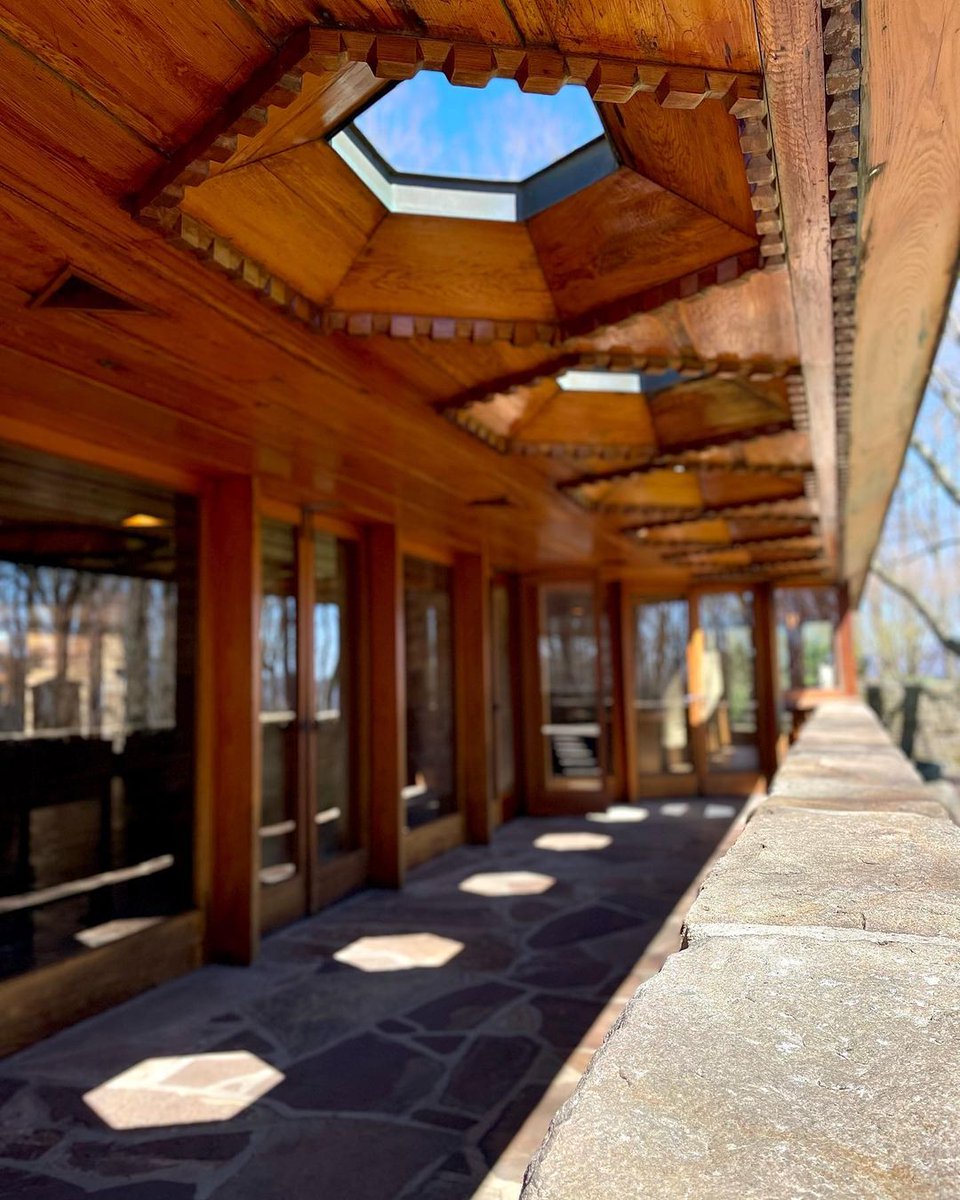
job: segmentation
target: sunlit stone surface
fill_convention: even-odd
[[[115,1129],[129,1129],[222,1121],[229,1120],[245,1110],[284,1079],[284,1075],[253,1054],[243,1051],[147,1059],[87,1093],[82,1099],[106,1124]]]
[[[534,842],[534,846],[539,849],[560,852],[603,850],[612,844],[612,838],[605,834],[586,832],[559,832],[541,835]]]
[[[502,872],[474,874],[459,884],[459,890],[477,895],[491,897],[541,894],[553,887],[556,881],[552,876],[526,871],[507,871]]]
[[[335,953],[333,957],[338,961],[367,972],[383,972],[421,968],[437,968],[445,965],[465,948],[462,942],[429,933],[408,934],[364,937],[359,939]]]
[[[649,816],[648,810],[641,807],[622,805],[614,805],[605,811],[587,814],[587,819],[593,822],[604,823],[623,823],[640,822],[646,820]]]

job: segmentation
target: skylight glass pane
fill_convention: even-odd
[[[408,81],[403,81],[356,119],[355,125],[394,170],[406,174],[501,183],[519,183],[602,135],[603,129],[596,109],[585,88],[568,84],[555,97],[522,93],[513,80],[492,80],[484,90],[453,86],[439,72],[423,71]]]

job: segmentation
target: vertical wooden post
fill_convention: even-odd
[[[209,888],[206,909],[207,947],[212,959],[246,965],[256,956],[259,946],[259,829],[261,800],[258,625],[260,586],[260,543],[255,480],[238,476],[216,480],[204,495],[201,534],[201,727],[209,756],[205,784],[210,814],[206,823],[208,835]]]
[[[776,634],[773,590],[771,584],[758,584],[754,590],[754,622],[758,747],[761,770],[769,783],[777,769],[778,705]]]
[[[859,695],[854,636],[854,621],[856,610],[850,606],[848,586],[844,584],[838,588],[839,620],[835,637],[835,648],[840,677],[839,686],[846,695],[855,696]]]
[[[491,659],[489,573],[485,555],[460,553],[454,558],[454,597],[453,624],[455,664],[457,771],[458,795],[465,817],[467,841],[485,845],[491,838],[491,801]]]
[[[605,608],[604,614],[609,632],[611,702],[612,706],[611,719],[612,763],[607,764],[608,778],[612,778],[612,793],[607,797],[608,801],[621,802],[628,798],[630,782],[627,764],[628,760],[627,739],[626,679],[623,636],[623,585],[619,580],[600,584],[600,595]],[[606,698],[601,696],[601,702],[605,703]]]
[[[368,616],[370,727],[369,759],[370,803],[369,881],[383,887],[402,887],[405,867],[401,792],[405,775],[405,683],[402,563],[396,526],[379,523],[367,526],[364,537],[365,575],[367,586]]]
[[[687,663],[688,685],[691,697],[689,713],[691,732],[691,750],[699,790],[702,795],[705,791],[708,763],[706,732],[704,721],[705,706],[704,701],[704,635],[700,622],[699,596],[692,594],[688,597],[689,609],[689,633],[687,649]]]
[[[525,731],[524,672],[522,667],[524,651],[524,630],[522,614],[523,600],[523,587],[519,575],[509,575],[507,582],[509,601],[509,636],[508,640],[511,668],[509,685],[511,692],[512,705],[514,766],[513,799],[510,816],[515,816],[527,812],[527,748]]]
[[[521,580],[519,622],[520,640],[520,667],[522,702],[518,711],[517,733],[523,744],[523,784],[526,812],[536,814],[541,805],[545,787],[544,749],[541,728],[543,721],[543,703],[539,647],[540,625],[540,596],[537,584],[529,580]]]

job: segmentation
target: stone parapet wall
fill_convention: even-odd
[[[709,874],[687,918],[684,948],[638,991],[591,1064],[574,1096],[559,1112],[527,1175],[522,1200],[630,1200],[634,1197],[706,1198],[879,1197],[960,1197],[960,829],[864,704],[836,700],[822,706],[807,724],[762,803],[735,845]]]

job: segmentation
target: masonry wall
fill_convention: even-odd
[[[867,708],[855,700],[826,703],[811,719],[775,780],[771,795],[707,879],[687,919],[684,947],[638,992],[596,1056],[576,1093],[557,1116],[527,1175],[523,1200],[653,1197],[956,1197],[960,1175],[960,830]]]

